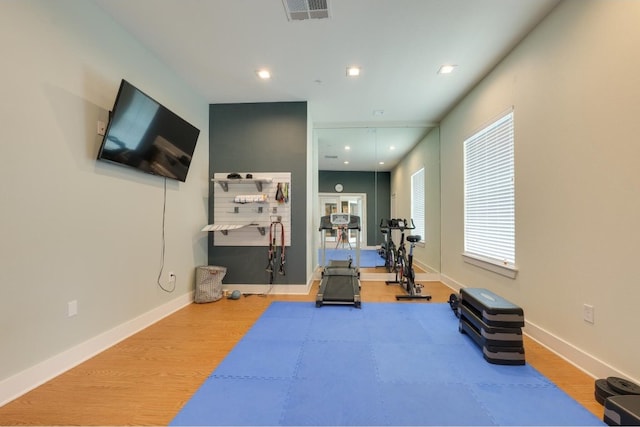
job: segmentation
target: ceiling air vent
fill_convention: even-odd
[[[283,0],[284,5],[288,20],[297,20],[320,19],[329,18],[328,0]]]
[[[338,159],[338,156],[336,155],[325,155],[324,158],[327,159]]]

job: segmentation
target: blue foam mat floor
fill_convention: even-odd
[[[365,268],[370,268],[381,267],[385,265],[385,260],[381,257],[375,249],[361,249],[360,254],[360,267]],[[356,253],[355,249],[346,249],[340,248],[334,249],[330,248],[326,248],[326,255],[327,264],[329,260],[348,260],[350,256],[353,260],[354,266],[356,261]],[[322,265],[322,249],[318,249],[318,262]]]
[[[447,304],[425,303],[368,303],[357,309],[347,306],[324,306],[317,309],[313,303],[274,302],[174,418],[171,425],[488,425],[606,425],[529,365],[513,366],[497,365],[485,362],[481,351],[469,337],[458,332],[458,321]]]

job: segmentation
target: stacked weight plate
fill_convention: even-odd
[[[614,377],[609,377],[605,379],[599,379],[595,381],[595,397],[598,402],[604,406],[604,414],[603,419],[609,426],[632,425],[640,425],[640,386],[632,382],[622,378]]]
[[[490,363],[508,365],[525,365],[525,355],[521,329],[524,325],[524,314],[521,308],[488,290],[481,288],[463,288],[460,293],[459,316],[460,320],[459,325],[460,332],[469,335],[483,351],[484,358]]]

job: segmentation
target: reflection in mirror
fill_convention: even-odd
[[[335,128],[314,128],[314,140],[317,148],[318,170],[318,200],[313,204],[321,210],[320,196],[325,201],[364,196],[363,215],[366,219],[362,235],[362,249],[375,250],[384,241],[384,235],[380,231],[380,221],[392,218],[411,218],[411,176],[424,167],[424,232],[423,241],[414,251],[416,264],[425,271],[436,273],[440,271],[440,181],[439,158],[440,153],[439,128],[424,126],[416,127],[403,126],[391,127],[355,127]],[[322,244],[319,234],[314,239],[314,248],[320,248]],[[318,212],[314,215],[318,218],[324,213]],[[393,238],[399,240],[399,236],[394,233]],[[378,269],[382,273],[386,273],[383,267]]]

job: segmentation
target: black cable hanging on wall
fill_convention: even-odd
[[[161,248],[161,263],[157,281],[158,286],[164,291],[168,293],[172,293],[176,287],[176,280],[173,276],[173,287],[170,289],[164,287],[161,282],[161,278],[163,273],[165,260],[165,249],[166,245],[165,236],[166,205],[167,195],[167,178],[164,178],[164,186],[162,218]]]

